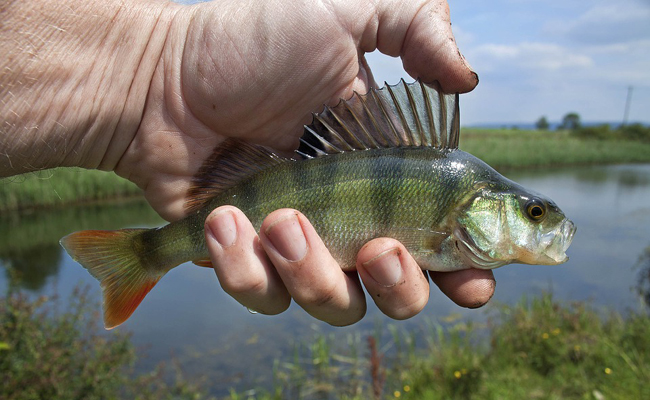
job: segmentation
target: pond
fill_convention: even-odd
[[[282,315],[270,317],[250,313],[222,291],[212,270],[187,264],[173,270],[162,279],[130,319],[118,329],[130,331],[141,356],[139,367],[149,368],[163,360],[176,359],[188,376],[199,374],[211,383],[214,394],[224,395],[231,386],[241,390],[271,381],[274,358],[289,359],[293,344],[312,340],[315,334],[332,333],[341,338],[351,334],[363,335],[385,329],[388,324],[407,330],[451,316],[468,320],[485,319],[485,310],[466,310],[455,305],[436,290],[432,290],[429,304],[420,315],[407,321],[393,321],[384,317],[371,305],[364,320],[350,327],[334,328],[313,319],[294,304]],[[650,264],[650,165],[619,165],[505,172],[509,178],[553,198],[579,228],[569,253],[570,261],[560,266],[536,266],[512,265],[496,270],[497,288],[492,303],[514,304],[525,295],[533,296],[552,291],[555,298],[563,301],[588,300],[596,306],[623,312],[643,307],[643,298],[650,299],[647,289]],[[83,229],[112,229],[130,226],[155,226],[163,223],[146,204],[136,202],[118,205],[79,207],[0,219],[0,265],[7,269],[9,265],[21,270],[25,288],[35,295],[56,293],[65,298],[79,283],[90,285],[91,295],[100,300],[99,285],[84,269],[70,259],[58,246],[57,239],[72,231]],[[8,273],[0,275],[0,290],[6,290]]]

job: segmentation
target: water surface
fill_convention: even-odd
[[[293,342],[310,342],[316,333],[334,332],[337,337],[386,329],[386,324],[392,323],[405,330],[415,330],[432,320],[440,320],[451,314],[459,314],[466,319],[484,319],[485,311],[461,309],[433,288],[428,305],[420,315],[408,321],[393,321],[381,315],[372,304],[363,321],[350,327],[333,328],[310,317],[294,304],[282,315],[270,317],[250,313],[222,291],[212,270],[185,264],[169,272],[151,292],[131,318],[118,329],[131,331],[141,356],[140,367],[150,368],[160,361],[175,357],[188,375],[198,374],[212,384],[215,393],[222,394],[230,387],[249,388],[258,383],[269,383],[274,358],[289,359]],[[497,290],[492,302],[514,304],[524,295],[536,295],[550,290],[559,301],[590,300],[595,306],[623,311],[640,307],[643,299],[636,289],[650,286],[647,271],[642,275],[641,267],[650,266],[650,220],[650,165],[623,165],[617,166],[571,168],[505,172],[508,177],[553,199],[577,225],[578,231],[569,252],[570,261],[560,266],[538,266],[512,265],[496,270]],[[35,295],[56,293],[66,297],[79,283],[91,285],[91,294],[100,300],[99,284],[58,246],[58,238],[72,231],[83,229],[106,229],[157,225],[162,222],[144,203],[131,203],[122,205],[73,208],[0,219],[0,263],[6,271],[10,266],[19,270],[25,279],[23,286]],[[5,290],[8,275],[0,273],[0,289]]]

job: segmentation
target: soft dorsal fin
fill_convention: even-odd
[[[214,153],[205,161],[198,173],[194,177],[192,185],[187,194],[185,208],[188,213],[195,211],[203,206],[217,194],[235,185],[248,176],[275,165],[293,160],[278,155],[263,147],[234,139],[227,139],[215,149]]]
[[[429,146],[444,149],[454,149],[458,147],[459,125],[458,94],[443,94],[437,83],[428,85],[418,81],[408,84],[402,80],[397,85],[391,86],[387,84],[381,89],[372,89],[365,95],[354,94],[350,100],[342,100],[334,108],[327,107],[320,113],[313,115],[312,123],[306,127],[299,149],[295,152],[302,158],[309,158],[349,151],[394,147]]]

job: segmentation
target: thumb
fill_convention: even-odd
[[[395,56],[401,56],[405,70],[412,76],[428,83],[438,80],[444,92],[450,93],[471,91],[478,83],[478,76],[472,69],[459,50],[452,32],[451,27],[449,6],[445,0],[432,0],[421,2],[409,2],[398,8],[391,0],[377,2],[378,22],[375,26],[377,30],[377,49],[383,53]],[[369,28],[374,24],[369,24]]]

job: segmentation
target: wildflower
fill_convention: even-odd
[[[460,371],[459,372],[458,370],[454,372],[454,375],[456,379],[460,379],[462,375]]]
[[[409,392],[410,390],[410,386],[408,385],[404,385],[403,389],[405,393],[406,392]]]
[[[561,332],[560,328],[556,328],[554,329],[553,329],[552,333],[553,335],[557,335]]]
[[[397,390],[394,393],[394,397],[397,398],[399,398],[401,396],[401,392]]]
[[[612,373],[612,370],[608,367],[607,366],[604,370],[605,374],[609,375],[610,374]]]
[[[546,332],[545,332],[542,334],[542,338],[545,340],[549,338],[549,334]]]

